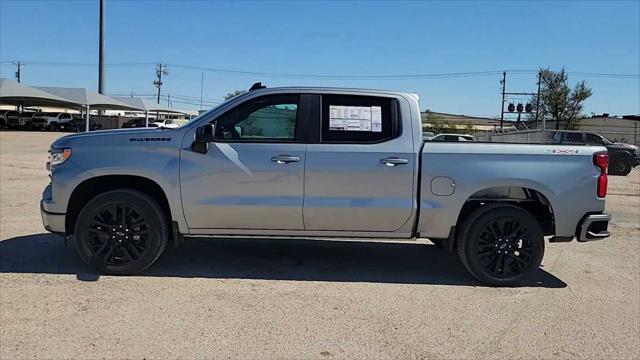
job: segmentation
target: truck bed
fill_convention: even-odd
[[[486,198],[489,202],[492,196],[514,196],[515,189],[529,189],[543,196],[549,204],[554,204],[552,209],[555,220],[555,235],[562,237],[575,235],[575,226],[586,212],[604,211],[604,201],[596,195],[597,181],[600,171],[593,163],[593,155],[598,152],[604,152],[607,148],[592,146],[564,146],[552,145],[467,142],[463,143],[425,142],[420,155],[421,177],[419,206],[420,210],[417,231],[422,237],[447,238],[464,204],[471,198]]]

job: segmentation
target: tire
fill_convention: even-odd
[[[611,162],[609,168],[609,174],[615,176],[626,176],[631,172],[632,168],[631,164],[633,160],[632,160],[631,156],[623,155],[621,156],[611,157]]]
[[[483,283],[494,286],[514,286],[522,283],[530,277],[538,270],[544,255],[544,237],[542,229],[535,218],[526,211],[516,206],[502,203],[494,203],[482,206],[468,215],[459,228],[457,239],[457,247],[459,258],[467,270],[476,278]]]
[[[84,262],[93,267],[101,273],[119,275],[134,274],[142,272],[156,262],[166,248],[170,233],[167,219],[160,205],[152,198],[146,194],[135,190],[127,189],[118,189],[101,194],[90,200],[82,209],[75,224],[75,246],[80,257]]]
[[[59,127],[57,123],[51,123],[49,127],[49,131],[55,132],[59,131]]]
[[[437,248],[442,249],[443,249],[444,246],[443,241],[442,239],[429,239]]]

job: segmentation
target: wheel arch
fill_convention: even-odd
[[[538,187],[528,185],[493,186],[481,189],[476,191],[466,199],[461,208],[455,225],[459,225],[469,213],[481,206],[490,203],[504,202],[517,206],[528,212],[537,219],[541,226],[545,235],[555,235],[556,214],[553,208],[551,199],[547,192]]]
[[[103,175],[86,179],[75,187],[68,201],[65,222],[65,226],[66,234],[73,234],[75,230],[75,224],[78,216],[83,207],[93,198],[98,195],[105,192],[117,189],[133,189],[145,193],[155,199],[162,207],[166,216],[168,221],[171,222],[173,218],[171,210],[167,196],[164,190],[158,183],[151,179],[142,176],[132,175]]]

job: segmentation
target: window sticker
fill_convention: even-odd
[[[330,105],[329,129],[335,131],[357,131],[378,132],[382,132],[382,127],[381,106],[342,106]]]

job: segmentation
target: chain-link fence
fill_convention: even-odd
[[[528,131],[493,132],[475,136],[480,141],[515,143],[572,145],[588,145],[603,146],[607,148],[609,155],[609,183],[608,190],[609,194],[640,196],[640,151],[639,147],[640,141],[640,132],[601,132],[595,133],[591,132],[544,130],[526,130]]]

